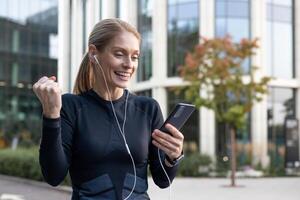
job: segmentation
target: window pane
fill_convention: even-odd
[[[227,6],[227,15],[231,17],[248,17],[249,15],[249,4],[248,2],[244,2],[228,1]]]
[[[275,23],[273,24],[274,28],[274,32],[273,33],[274,37],[274,41],[276,41],[273,46],[273,50],[274,56],[273,54],[274,63],[273,68],[274,66],[274,76],[282,78],[291,78],[293,77],[293,73],[292,68],[293,70],[292,55],[292,28],[290,24]]]
[[[226,29],[226,19],[222,18],[217,18],[216,21],[216,28],[217,26],[216,31],[216,37],[221,37],[225,36],[227,32]]]
[[[216,18],[215,37],[223,37],[226,35],[232,36],[234,42],[238,42],[244,38],[250,38],[250,18],[249,13],[250,5],[249,0],[243,0],[245,1],[237,0],[216,0]],[[246,60],[243,64],[244,72],[247,73],[249,72],[250,64],[250,60]]]
[[[198,15],[198,9],[197,5],[199,5],[195,2],[190,2],[192,3],[184,4],[178,4],[177,7],[177,16],[178,14],[177,18],[179,19],[183,19],[196,18]]]
[[[284,122],[287,117],[291,117],[295,116],[295,93],[293,89],[285,88],[269,88],[268,103],[268,151],[271,158],[271,163],[276,169],[274,170],[284,169],[284,158],[285,146],[284,141],[285,137],[284,132]]]
[[[168,76],[177,76],[178,72],[177,70],[180,65],[184,63],[184,58],[187,52],[191,50],[199,41],[199,19],[198,15],[199,15],[198,11],[199,5],[197,0],[190,0],[188,1],[168,1],[168,62]]]
[[[151,0],[139,0],[138,3],[138,29],[141,34],[142,38],[141,51],[138,70],[137,71],[137,79],[138,81],[142,81],[149,80],[149,79],[152,75],[152,11],[152,7],[153,1]]]
[[[274,3],[272,4],[287,6],[292,6],[292,0],[269,0],[267,1]]]
[[[283,1],[272,1],[268,1],[267,10],[268,15],[267,16],[268,25],[267,28],[267,40],[268,44],[267,55],[268,55],[267,62],[267,67],[269,75],[279,78],[289,79],[294,77],[293,50],[293,32],[292,28],[294,23],[292,20],[293,11],[292,6],[292,1],[286,1],[287,3],[283,3]]]
[[[234,41],[237,42],[238,42],[243,38],[249,38],[250,31],[249,30],[249,20],[247,19],[238,19],[228,18],[227,21],[227,33],[228,33],[232,36]]]

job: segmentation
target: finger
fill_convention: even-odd
[[[38,83],[41,84],[45,82],[49,79],[47,76],[44,76],[38,80]]]
[[[171,155],[172,153],[172,151],[162,145],[154,140],[152,141],[153,145],[154,145],[158,148],[163,151],[168,155]]]
[[[46,88],[45,88],[48,93],[58,93],[58,86],[57,82],[51,82],[47,84]]]
[[[184,138],[183,134],[175,127],[169,123],[167,124],[165,125],[167,126],[165,126],[174,137],[179,139],[183,140]]]
[[[47,97],[47,94],[44,92],[47,91],[46,87],[53,82],[54,82],[53,80],[49,79],[47,81],[43,83],[38,86],[37,92],[40,97],[45,98]]]
[[[36,91],[42,83],[43,83],[48,80],[48,77],[44,76],[38,80],[33,86],[33,90]]]
[[[170,143],[171,143],[176,146],[179,147],[180,147],[181,140],[178,139],[168,134],[157,129],[155,129],[152,135],[154,137],[152,138],[158,139],[160,138],[166,140]]]
[[[177,152],[179,148],[179,147],[176,146],[161,138],[157,138],[159,139],[155,139],[153,140],[162,146],[168,149],[173,152]]]

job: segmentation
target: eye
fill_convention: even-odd
[[[135,61],[139,60],[139,56],[134,56],[133,55],[132,60]]]
[[[123,53],[118,51],[119,52],[115,52],[114,54],[116,57],[120,57],[123,56]]]

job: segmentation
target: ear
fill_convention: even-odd
[[[96,46],[92,44],[91,45],[90,43],[89,48],[88,54],[90,62],[93,62],[91,63],[96,64],[95,57],[94,59],[94,55],[97,55],[97,51],[98,53]]]

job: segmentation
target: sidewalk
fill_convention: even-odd
[[[228,187],[230,181],[229,179],[205,178],[175,178],[172,187],[172,191],[171,200],[300,200],[300,177],[294,178],[270,178],[248,179],[237,179],[237,183],[238,187],[234,188]],[[57,200],[70,200],[71,196],[71,189],[68,187],[58,188],[54,188],[44,183],[6,176],[0,175],[0,196],[5,193],[22,195],[25,200],[44,200],[48,199]],[[160,189],[154,185],[153,181],[150,177],[149,182],[149,188],[148,192],[152,200],[169,200],[169,189]]]
[[[231,183],[229,179],[188,178],[175,178],[172,188],[172,200],[242,200],[300,200],[300,177],[295,178],[270,178],[248,179],[237,179],[236,183],[240,187],[233,188],[227,186]],[[154,186],[153,181],[149,179],[149,194],[152,199],[157,200],[168,200],[169,193],[168,189],[161,190]]]

